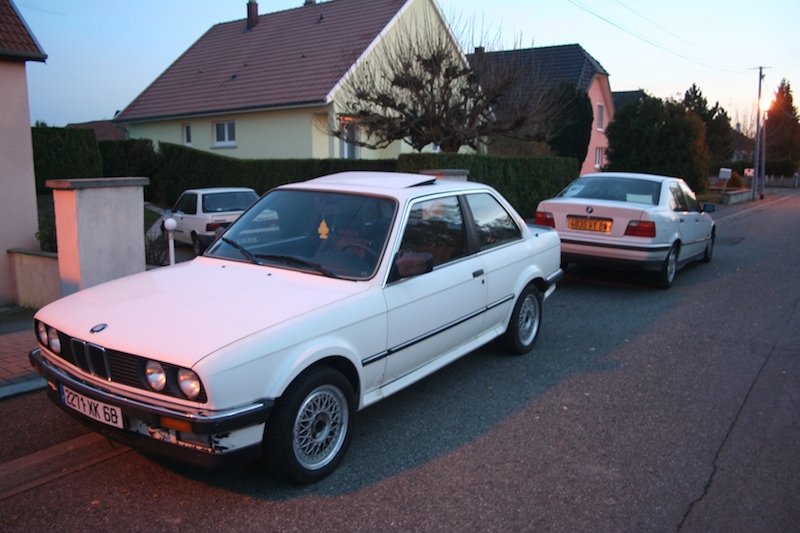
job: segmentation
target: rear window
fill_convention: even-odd
[[[615,177],[594,177],[590,178],[578,178],[557,196],[568,198],[583,198],[603,200],[608,200],[651,205],[657,205],[659,201],[660,183],[654,181]]]
[[[202,198],[202,204],[203,212],[210,213],[216,212],[239,211],[244,211],[258,199],[258,195],[253,191],[235,191],[233,192],[225,192],[204,194]]]

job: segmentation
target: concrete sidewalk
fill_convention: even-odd
[[[12,307],[8,308],[0,308],[0,399],[45,387],[46,383],[33,369],[28,360],[28,354],[36,345],[32,322],[33,311],[20,308]]]

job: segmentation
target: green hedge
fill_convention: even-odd
[[[102,159],[95,133],[92,129],[36,127],[31,128],[37,195],[50,193],[45,184],[47,180],[54,179],[79,178],[94,178],[103,176],[103,168]]]
[[[164,206],[170,206],[185,189],[197,187],[228,186],[245,186],[253,188],[260,194],[281,184],[303,181],[316,177],[338,172],[358,170],[417,172],[426,169],[466,169],[470,171],[468,179],[489,184],[501,192],[525,218],[533,217],[539,201],[554,196],[579,175],[579,166],[576,160],[569,158],[514,157],[450,154],[404,154],[397,160],[301,159],[240,159],[202,151],[175,144],[160,142],[156,151],[149,140],[128,140],[124,141],[103,141],[100,145],[103,156],[103,171],[106,176],[142,176],[150,178],[150,186],[145,188],[145,195],[148,200]]]

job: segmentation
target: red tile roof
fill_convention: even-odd
[[[116,123],[111,120],[100,120],[81,123],[71,123],[66,125],[66,128],[85,129],[90,129],[94,130],[97,141],[114,140],[123,140],[127,139],[127,132],[125,128],[126,123]]]
[[[9,0],[0,0],[0,59],[19,61],[39,61],[44,62],[47,56],[43,51],[13,3]]]
[[[208,114],[252,111],[279,107],[295,107],[325,103],[328,95],[353,64],[410,0],[333,0],[260,16],[255,27],[246,32],[247,19],[215,25],[181,56],[119,115],[114,120],[132,122]]]

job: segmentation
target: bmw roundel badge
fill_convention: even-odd
[[[103,323],[95,326],[91,328],[90,333],[95,334],[101,332],[107,328],[107,324]]]

